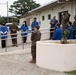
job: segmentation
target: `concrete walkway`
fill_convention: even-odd
[[[11,51],[11,50],[5,53],[0,53],[0,75],[70,75],[68,74],[67,74],[60,72],[55,71],[42,68],[38,67],[36,64],[32,64],[28,62],[31,60],[31,55],[30,50],[31,52],[30,45],[28,45],[26,49],[22,50],[20,50],[18,49],[17,51],[16,48],[13,47],[13,49],[15,49],[14,51]]]
[[[24,49],[23,48],[23,46],[22,45],[18,45],[18,47],[11,47],[13,46],[7,47],[7,52],[15,51],[19,51],[19,50],[23,51],[25,49],[30,48],[31,47],[31,43],[27,43],[29,44],[24,44]],[[0,53],[5,53],[6,49],[4,47],[3,50],[0,46]]]

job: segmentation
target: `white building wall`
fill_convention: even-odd
[[[58,13],[63,11],[67,11],[68,9],[68,11],[71,15],[71,3],[67,3],[69,4],[65,4],[61,5],[48,9],[41,12],[40,17],[41,24],[41,28],[50,28],[50,23],[49,25],[50,21],[49,19],[48,21],[48,14],[51,14],[51,19],[53,16],[57,16],[56,17],[58,21],[59,19]],[[42,20],[42,16],[45,16],[45,20],[43,22]],[[52,11],[52,9],[53,9],[53,10]],[[70,20],[71,20],[71,19],[70,18]]]
[[[30,26],[33,21],[33,18],[36,17],[37,17],[37,21],[39,22],[40,20],[41,22],[40,26],[41,24],[41,29],[45,28],[49,28],[50,26],[49,22],[50,24],[50,20],[48,20],[48,14],[51,14],[51,18],[54,16],[56,16],[57,20],[59,20],[59,16],[58,13],[63,11],[67,11],[68,9],[68,11],[71,15],[71,17],[74,17],[75,13],[75,10],[71,11],[73,9],[75,9],[75,2],[71,3],[68,3],[56,6],[57,7],[53,7],[46,10],[35,13],[26,17],[27,18],[25,19],[30,18]],[[42,20],[42,16],[45,16],[45,20],[43,22]],[[71,21],[73,21],[73,18],[70,18]],[[23,19],[24,21],[24,18]]]
[[[26,19],[30,18],[30,24],[29,29],[31,29],[31,23],[33,22],[33,18],[36,17],[37,17],[37,21],[40,22],[39,26],[40,24],[40,29],[48,28],[47,29],[47,30],[40,31],[43,33],[46,33],[42,35],[42,40],[45,39],[49,39],[50,37],[50,30],[49,32],[50,24],[50,20],[48,20],[48,15],[51,14],[51,18],[54,16],[56,16],[57,20],[59,20],[59,12],[66,11],[68,11],[71,15],[70,21],[72,21],[73,23],[74,19],[75,18],[73,18],[75,14],[76,10],[75,12],[76,7],[75,3],[76,5],[76,1],[74,0],[74,1],[69,3],[63,4],[53,7],[49,8],[46,10],[41,11],[36,13],[34,13],[28,16],[26,16]],[[43,16],[45,16],[45,20],[43,22],[42,17]],[[24,20],[24,19],[23,18],[23,20]],[[29,38],[29,40],[30,40],[30,39]]]
[[[21,18],[19,24],[20,25],[22,25],[23,21],[26,21],[26,18]]]

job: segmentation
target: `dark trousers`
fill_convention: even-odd
[[[52,39],[53,35],[54,32],[52,32],[56,29],[50,29],[50,39]]]
[[[2,49],[3,48],[7,47],[6,46],[6,40],[1,40]]]
[[[74,30],[73,33],[73,39],[76,39],[76,30]]]
[[[17,38],[16,38],[12,39],[13,46],[14,45],[18,44],[17,43]]]
[[[36,46],[31,46],[31,50],[32,60],[36,61]]]
[[[17,35],[11,35],[13,45],[16,45],[17,43]]]
[[[22,37],[23,41],[23,43],[26,43],[27,39],[27,37]]]

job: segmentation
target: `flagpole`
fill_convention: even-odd
[[[8,7],[8,0],[7,2],[7,23],[9,23],[9,18]]]

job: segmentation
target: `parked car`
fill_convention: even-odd
[[[13,24],[11,23],[6,23],[6,25],[8,28],[9,30],[9,26]],[[20,26],[17,27],[20,29]]]
[[[6,25],[8,28],[9,30],[9,26],[13,24],[11,23],[6,23]]]

